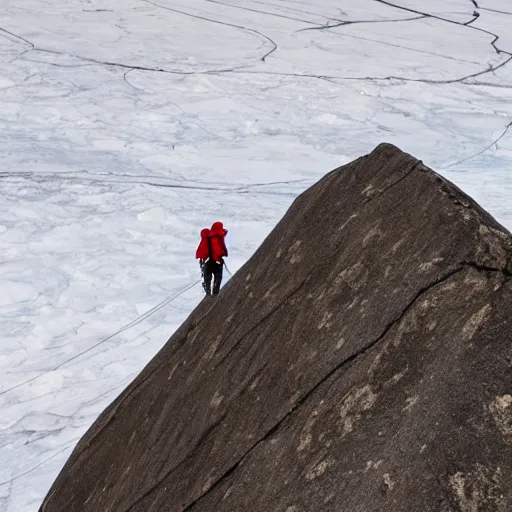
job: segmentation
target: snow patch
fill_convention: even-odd
[[[137,219],[141,222],[153,223],[158,224],[164,224],[167,220],[167,216],[163,207],[157,206],[141,212],[137,214]]]

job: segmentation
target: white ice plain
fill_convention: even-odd
[[[508,0],[398,0],[394,2],[363,0],[68,0],[62,3],[39,0],[0,0],[0,324],[0,512],[35,512],[77,441],[100,413],[154,355],[202,297],[194,253],[200,229],[219,219],[228,227],[229,267],[233,273],[247,260],[299,193],[333,168],[367,152],[383,140],[396,144],[459,185],[511,230],[512,221],[512,99],[512,8]]]

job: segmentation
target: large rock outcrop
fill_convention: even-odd
[[[324,512],[512,511],[512,239],[509,233],[460,190],[409,155],[385,143],[370,154],[332,172],[300,196],[252,258],[226,286],[216,300],[204,300],[132,384],[106,410],[79,443],[41,507],[43,512]]]

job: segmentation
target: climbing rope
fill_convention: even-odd
[[[105,343],[114,337],[135,326],[143,321],[173,301],[198,284],[202,280],[198,280],[183,289],[178,293],[168,297],[155,306],[138,317],[134,320],[122,327],[117,331],[84,350],[64,361],[54,367],[39,374],[29,379],[4,390],[0,391],[0,395],[3,395],[13,390],[35,381],[44,376],[52,372],[57,370],[101,345]]]

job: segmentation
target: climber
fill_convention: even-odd
[[[203,277],[203,287],[207,295],[218,295],[222,279],[224,262],[223,258],[228,256],[228,252],[225,243],[224,239],[227,234],[227,230],[223,226],[222,222],[216,222],[212,225],[211,230],[203,229],[201,232],[201,241],[196,252],[196,258],[199,259]],[[210,285],[213,277],[213,291]]]
[[[209,247],[210,243],[208,238],[210,231],[208,228],[205,228],[200,231],[201,240],[199,245],[196,251],[196,259],[199,259],[199,263],[201,271],[201,277],[204,278],[204,265],[209,256],[209,251],[210,253]]]

